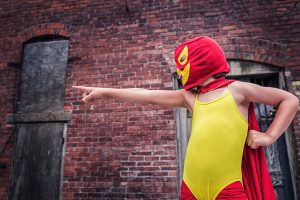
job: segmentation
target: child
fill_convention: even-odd
[[[150,90],[134,88],[130,89],[98,88],[94,87],[72,86],[83,92],[83,101],[87,102],[93,99],[105,97],[130,102],[148,104],[153,104],[168,108],[184,107],[193,113],[191,137],[187,148],[181,193],[181,199],[203,199],[207,200],[216,199],[276,199],[264,159],[260,158],[262,163],[248,163],[244,168],[249,168],[259,165],[264,167],[259,178],[264,180],[252,184],[248,182],[251,176],[257,176],[241,169],[244,161],[243,151],[245,143],[251,151],[245,149],[244,153],[250,152],[250,156],[264,157],[261,147],[268,146],[275,142],[291,123],[297,111],[299,104],[298,98],[287,92],[276,88],[264,87],[249,83],[224,79],[224,75],[230,71],[224,54],[220,46],[211,38],[204,36],[189,40],[178,46],[175,52],[175,59],[178,75],[184,87],[184,90]],[[262,133],[248,120],[254,113],[252,102],[261,103],[277,107],[277,113],[266,133]],[[262,183],[266,185],[253,186]],[[265,187],[263,192],[260,187]],[[253,128],[257,130],[248,130]]]

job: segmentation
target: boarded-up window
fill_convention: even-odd
[[[17,112],[10,117],[9,121],[16,124],[16,135],[14,148],[12,168],[9,191],[9,199],[23,199],[27,200],[38,199],[59,199],[61,192],[62,160],[64,141],[64,134],[66,131],[66,121],[70,120],[70,114],[64,112],[65,81],[68,55],[68,40],[64,38],[50,37],[43,37],[28,42],[24,44],[23,55],[23,61],[21,71],[21,87]]]

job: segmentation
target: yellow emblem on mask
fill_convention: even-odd
[[[177,59],[181,66],[182,65],[183,65],[187,62],[188,58],[188,50],[187,46],[185,46],[178,57],[178,59]]]
[[[180,78],[181,76],[181,81],[184,86],[187,81],[189,77],[190,69],[190,64],[191,63],[187,64],[185,68],[182,70],[181,70],[177,68],[177,73]]]
[[[189,77],[190,71],[190,63],[188,63],[183,70],[179,70],[181,69],[177,68],[177,73],[180,78],[181,76],[181,81],[184,86],[187,81]],[[185,46],[178,57],[178,59],[177,59],[179,64],[181,65],[185,65],[188,60],[188,50],[187,46]]]

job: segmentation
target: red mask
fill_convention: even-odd
[[[176,64],[177,73],[180,78],[185,90],[189,90],[199,85],[209,77],[216,74],[221,73],[230,73],[230,68],[227,62],[223,51],[217,42],[210,38],[206,36],[202,36],[200,37],[194,38],[183,43],[176,48],[174,57]]]

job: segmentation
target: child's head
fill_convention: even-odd
[[[217,78],[224,76],[231,70],[227,62],[223,51],[217,42],[210,38],[206,36],[202,36],[187,41],[183,43],[176,48],[174,58],[176,63],[177,73],[180,78],[183,85],[186,90],[189,90],[196,86],[201,85],[204,81],[210,77]]]

